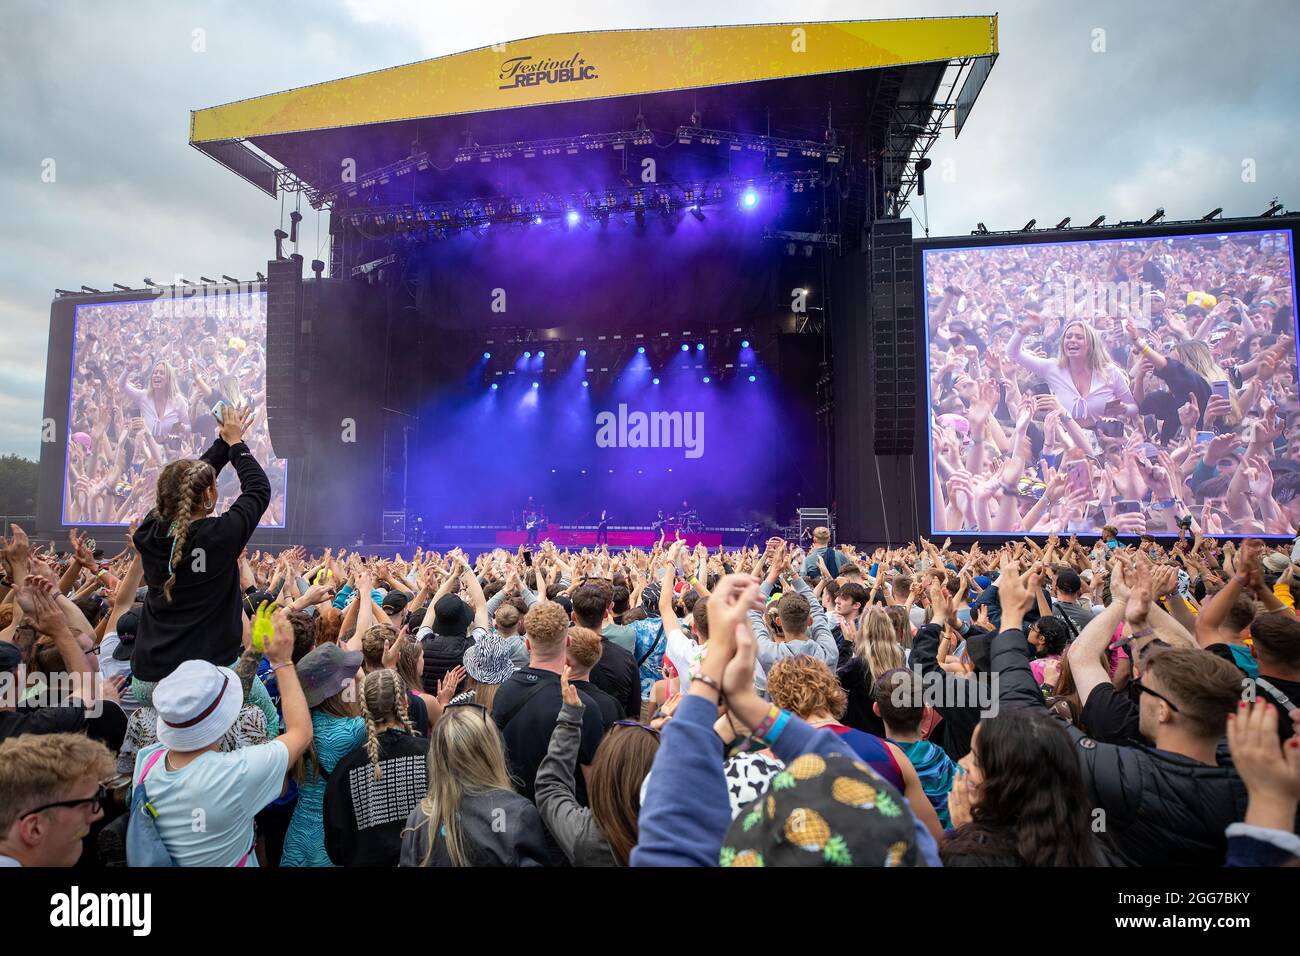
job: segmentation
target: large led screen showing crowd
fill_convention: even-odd
[[[262,520],[262,526],[284,526],[286,463],[273,455],[265,420],[266,355],[266,293],[224,290],[218,293],[183,295],[179,291],[147,300],[82,304],[76,310],[68,416],[69,427],[62,515],[65,525],[124,525],[154,508],[157,475],[170,460],[199,457],[216,437],[218,426],[213,409],[221,402],[252,407],[255,419],[244,439],[271,479],[272,501]],[[230,467],[219,474],[217,514],[225,510],[238,494],[238,478]]]
[[[1109,528],[1121,535],[1175,536],[1181,527],[1208,535],[1293,535],[1300,519],[1300,444],[1292,231],[1284,230],[926,249],[922,251],[928,370],[932,529],[939,534],[1098,534]]]

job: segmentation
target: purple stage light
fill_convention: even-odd
[[[579,354],[581,357],[585,357],[587,355],[587,351],[584,347],[583,349],[580,349]]]
[[[702,380],[704,384],[708,384],[711,380],[710,376],[705,375]]]
[[[534,223],[539,225],[543,223],[543,220],[541,216],[537,216],[533,219]]]
[[[531,351],[526,351],[522,354],[525,359],[530,358],[532,354]]]
[[[532,382],[532,389],[537,389],[541,386],[539,386],[539,382],[536,381]]]
[[[759,197],[757,192],[752,188],[744,191],[742,198],[742,205],[747,209],[752,209],[757,205]]]
[[[661,384],[660,383],[660,379],[658,377],[654,377],[653,379],[652,377],[652,384],[657,385]]]
[[[681,351],[685,352],[689,351],[689,344],[687,343],[683,343],[681,347]]]
[[[491,390],[498,390],[499,387],[497,383],[492,383],[490,386]]]
[[[540,358],[544,358],[546,352],[542,351],[538,351],[537,356],[540,360]]]
[[[705,347],[703,342],[697,343],[696,347],[697,351],[703,351]]]
[[[748,378],[748,379],[750,383],[756,382],[756,376],[751,374]]]
[[[644,346],[639,346],[638,349],[638,354],[645,354],[646,350]]]
[[[751,346],[749,340],[743,340],[741,343],[741,347],[747,349]]]
[[[587,380],[583,380],[582,383],[582,387],[587,388],[589,387],[589,383]]]
[[[569,225],[576,225],[580,220],[580,214],[576,211],[572,210],[567,213],[566,218]]]
[[[491,353],[489,352],[484,352],[482,357],[486,360],[491,358]]]

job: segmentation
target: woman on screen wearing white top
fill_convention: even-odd
[[[1085,427],[1091,427],[1101,418],[1137,414],[1138,410],[1126,374],[1111,359],[1099,334],[1086,322],[1076,319],[1066,323],[1059,338],[1056,359],[1042,358],[1023,352],[1023,340],[1042,320],[1023,319],[1008,344],[1008,354],[1014,361],[1046,382],[1065,411]]]
[[[189,432],[188,404],[178,384],[175,372],[168,362],[160,360],[153,364],[147,388],[138,387],[129,382],[130,367],[123,371],[118,383],[119,388],[124,389],[139,405],[140,415],[151,435],[158,440],[166,440],[177,427],[184,432]]]

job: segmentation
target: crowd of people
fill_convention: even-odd
[[[979,532],[1008,534],[1097,533],[1107,527],[1126,534],[1174,534],[1180,525],[1207,535],[1289,534],[1300,519],[1300,426],[1292,255],[1286,231],[1228,235],[1004,246],[928,251],[925,255],[931,416],[933,528],[939,533]]]
[[[1082,866],[1261,866],[1299,863],[1300,743],[1300,622],[1295,613],[1300,547],[1221,541],[1192,529],[1167,548],[1148,538],[1025,538],[987,549],[923,540],[895,549],[835,546],[823,527],[807,549],[776,537],[761,547],[709,550],[666,539],[650,549],[427,551],[384,557],[293,547],[274,554],[248,547],[272,497],[266,473],[244,438],[252,413],[230,406],[203,457],[168,462],[122,553],[104,561],[77,530],[64,548],[35,544],[15,525],[0,550],[0,866]],[[218,507],[223,471],[240,487],[228,509]]]
[[[264,466],[273,487],[272,500],[261,522],[270,527],[284,524],[286,463],[273,455],[260,404],[265,394],[265,294],[232,291],[228,294],[190,296],[177,292],[146,301],[97,303],[78,306],[74,335],[63,518],[68,525],[124,524],[151,508],[157,477],[167,462],[179,458],[196,458],[215,437],[218,425],[212,410],[219,403],[234,404],[243,398],[256,400],[256,419],[246,438],[255,456]],[[225,508],[238,494],[238,483],[230,479],[219,486],[219,504]]]

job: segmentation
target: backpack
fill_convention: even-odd
[[[157,813],[150,803],[145,784],[145,779],[159,759],[164,756],[167,748],[161,747],[148,757],[133,789],[127,827],[126,840],[127,865],[131,867],[171,867],[176,866],[157,829]]]

